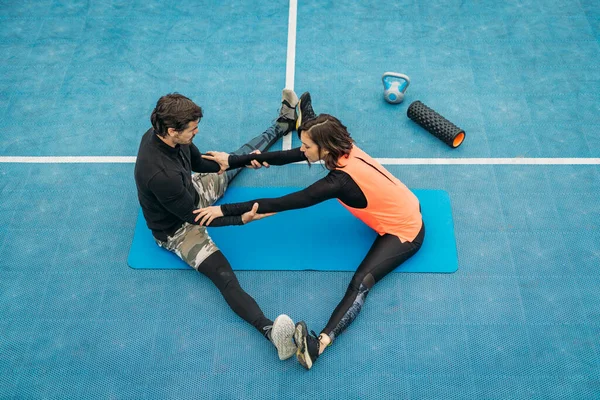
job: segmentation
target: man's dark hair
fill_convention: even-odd
[[[176,93],[172,93],[161,97],[158,101],[151,115],[151,122],[156,134],[162,137],[166,137],[168,128],[172,128],[179,132],[184,130],[190,122],[200,120],[203,115],[202,109],[191,100],[183,95]]]

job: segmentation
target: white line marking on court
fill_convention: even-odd
[[[600,158],[377,158],[376,160],[383,165],[600,165]]]
[[[287,56],[286,65],[286,82],[285,87],[294,90],[295,70],[296,33],[297,11],[297,0],[290,0],[289,7],[288,30]],[[288,150],[292,148],[292,134],[289,133],[283,137],[282,150]]]
[[[2,156],[0,159],[0,163],[50,163],[54,164],[69,163],[100,163],[104,164],[123,163],[135,163],[137,157],[127,156],[42,156],[38,157],[12,156]]]
[[[600,158],[376,158],[377,161],[383,165],[600,165]],[[86,163],[116,164],[123,163],[130,164],[136,161],[136,156],[41,156],[37,157],[27,156],[0,156],[0,163],[47,163],[51,164]],[[294,164],[305,164],[303,161]]]

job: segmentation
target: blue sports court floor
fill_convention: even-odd
[[[600,3],[596,0],[422,1],[298,1],[293,85],[298,93],[310,90],[316,111],[336,115],[346,124],[360,146],[375,157],[388,159],[385,166],[411,188],[446,189],[452,201],[460,269],[454,274],[392,274],[375,287],[356,321],[308,372],[293,359],[280,363],[273,348],[230,310],[211,283],[193,271],[150,271],[129,269],[126,262],[138,210],[132,161],[157,98],[176,91],[193,98],[206,111],[195,142],[201,149],[231,151],[267,127],[276,116],[286,77],[290,3],[286,1],[96,0],[0,0],[0,399],[324,398],[329,399],[600,399],[600,69]],[[239,272],[240,282],[271,318],[283,312],[319,330],[345,291],[351,272]],[[454,151],[407,119],[406,107],[418,98],[467,131],[465,143]],[[326,174],[320,166],[293,165],[275,169],[243,172],[234,185],[260,187],[307,185]],[[397,71],[412,77],[403,105],[389,105],[382,99],[381,73]],[[289,243],[290,256],[302,257],[302,243]],[[265,233],[265,257],[269,256],[269,233]]]

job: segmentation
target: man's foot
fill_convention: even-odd
[[[312,107],[311,100],[311,96],[309,92],[306,92],[301,95],[299,102],[298,100],[297,113],[296,126],[296,130],[305,122],[309,121],[316,118],[317,116],[314,111]]]
[[[289,89],[283,89],[282,94],[282,99],[280,112],[278,117],[277,122],[284,130],[286,134],[291,131],[295,129],[296,123],[296,110],[298,102],[298,98],[296,94],[293,90]]]
[[[274,321],[270,334],[270,339],[277,349],[280,360],[285,360],[293,356],[296,351],[296,346],[293,340],[294,332],[294,323],[290,317],[284,314],[280,314]]]
[[[296,356],[301,365],[307,369],[311,368],[314,362],[319,356],[320,341],[314,331],[311,331],[311,335],[308,334],[307,326],[304,321],[301,321],[296,324],[294,335],[294,340],[297,346]]]

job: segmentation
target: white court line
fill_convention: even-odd
[[[376,158],[377,161],[383,165],[600,165],[600,158]]]
[[[296,33],[297,9],[297,0],[290,0],[289,8],[288,29],[287,57],[286,62],[286,81],[285,88],[294,90],[295,70]],[[292,148],[292,136],[291,132],[283,137],[282,150],[288,150]]]
[[[600,165],[600,158],[374,158],[383,165]],[[44,156],[37,157],[24,156],[0,156],[0,163],[40,163],[63,164],[68,163],[95,163],[106,164],[135,163],[137,157],[133,156]],[[305,164],[303,161],[295,164]]]
[[[135,163],[137,157],[133,156],[41,156],[37,157],[21,156],[2,156],[0,159],[0,163],[49,163],[53,164],[74,163],[100,163],[104,164],[123,163]]]

